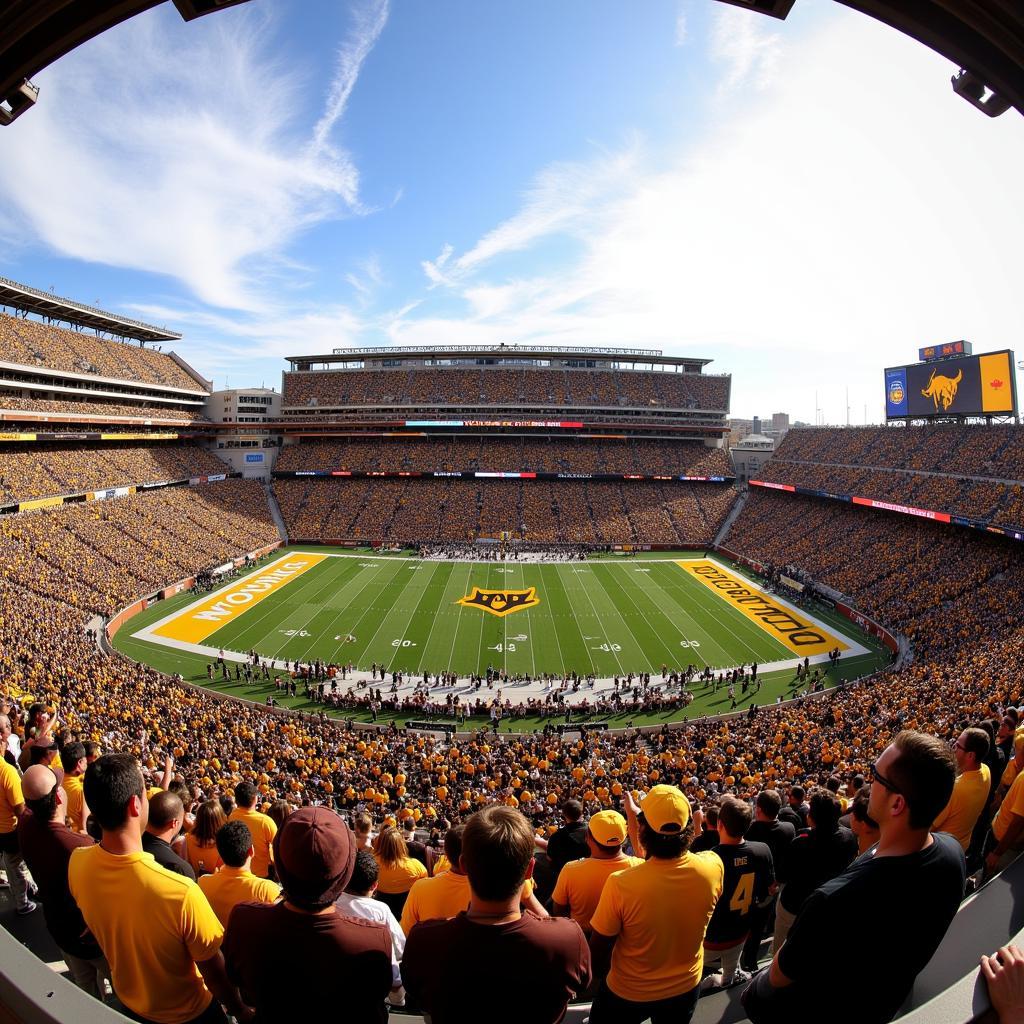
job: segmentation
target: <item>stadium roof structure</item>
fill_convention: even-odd
[[[140,343],[181,340],[182,334],[112,313],[21,284],[0,275],[0,305],[39,315],[49,319],[90,328],[122,338],[129,338]]]
[[[0,0],[0,125],[9,124],[37,101],[39,91],[30,81],[31,77],[83,43],[126,20],[161,4],[165,0],[115,0],[111,2],[69,2],[65,0]],[[184,20],[189,21],[209,13],[249,1],[245,0],[174,0],[174,4]]]
[[[309,368],[311,364],[327,365],[359,362],[376,364],[386,360],[403,359],[431,361],[474,360],[590,360],[607,363],[656,365],[701,368],[709,364],[712,359],[666,355],[662,350],[621,347],[558,346],[509,343],[486,345],[422,345],[374,346],[332,349],[331,353],[286,357],[292,369]]]
[[[845,6],[870,16],[904,33],[946,57],[961,69],[952,79],[953,90],[988,116],[997,116],[1012,106],[1024,115],[1024,7],[1019,0],[836,0]],[[759,13],[785,20],[796,0],[719,0]]]

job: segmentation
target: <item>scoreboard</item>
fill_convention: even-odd
[[[967,341],[960,340],[919,349],[919,361],[930,361],[938,359],[944,359],[956,356],[972,355],[972,344]]]
[[[886,419],[927,418],[941,416],[1016,416],[1017,404],[1014,357],[1010,349],[996,352],[928,361],[885,369]]]

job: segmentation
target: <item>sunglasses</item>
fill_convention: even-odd
[[[873,764],[871,770],[872,778],[889,791],[893,793],[902,795],[900,788],[887,778],[878,770],[877,765]]]

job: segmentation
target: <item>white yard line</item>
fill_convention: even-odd
[[[452,660],[461,623],[462,614],[465,606],[460,602],[456,626],[452,638],[452,643],[447,666],[445,670],[450,673],[452,670]],[[464,592],[468,589],[469,584],[469,580],[472,570],[468,568],[466,577],[462,588]]]
[[[598,613],[589,589],[584,582],[582,588],[586,595],[598,624],[601,631],[604,635],[605,644],[609,653],[613,654],[619,669],[619,675],[625,675],[626,673],[624,669],[612,642],[605,627],[603,617]],[[628,629],[620,612],[619,617],[625,631],[632,638],[634,643],[640,648],[633,635],[632,631]],[[598,583],[596,576],[592,570],[592,576],[596,585]],[[587,641],[583,640],[586,646]]]
[[[671,660],[667,663],[670,670],[678,667],[680,659],[678,654],[666,643],[658,632],[657,638],[659,643],[664,651],[669,654]],[[650,624],[650,619],[646,618],[645,614],[623,584],[619,584],[620,588],[625,596],[630,602],[638,613]],[[663,616],[671,622],[671,616],[667,613],[663,611]],[[656,666],[652,665],[651,668],[652,673],[656,671]],[[606,588],[601,584],[606,594],[608,593]],[[672,626],[678,634],[678,627]],[[612,599],[613,607],[615,604],[614,599]],[[647,582],[651,582],[649,576]],[[625,626],[624,619],[622,624]],[[595,574],[595,580],[598,581]],[[611,598],[610,594],[607,595]]]
[[[420,604],[433,577],[436,573],[436,567],[432,572],[427,582],[424,586],[423,591],[413,608],[398,638],[400,642],[404,637]],[[377,629],[366,646],[364,652],[369,650],[377,636],[390,617],[390,610],[383,617]],[[399,647],[392,655],[392,661],[401,648]],[[389,663],[389,671],[391,671],[391,661]]]

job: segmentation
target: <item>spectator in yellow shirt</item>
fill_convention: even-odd
[[[220,828],[216,836],[216,846],[223,865],[216,873],[203,875],[199,880],[199,884],[222,925],[226,928],[232,910],[239,902],[250,902],[273,904],[281,898],[281,887],[271,880],[257,877],[250,869],[254,852],[251,833],[246,825],[239,821],[229,821]]]
[[[1017,855],[1024,846],[1024,775],[1017,775],[1001,803],[992,823],[986,842],[985,874],[989,876],[1005,868]]]
[[[248,827],[252,836],[254,851],[252,862],[252,873],[262,878],[271,878],[270,869],[273,862],[273,842],[278,830],[273,820],[267,815],[256,810],[255,805],[258,794],[256,786],[250,782],[242,782],[233,790],[237,807],[229,816],[228,821],[241,821]]]
[[[987,805],[990,791],[991,771],[984,761],[989,751],[990,743],[988,734],[980,728],[968,728],[963,731],[954,743],[954,753],[957,765],[957,776],[950,801],[932,824],[932,831],[950,833],[960,844],[965,853],[970,845],[975,824]]]
[[[589,934],[591,917],[596,909],[607,880],[614,873],[643,863],[643,859],[626,855],[622,848],[627,836],[626,820],[617,811],[605,810],[593,815],[588,821],[586,841],[590,852],[590,857],[565,863],[558,877],[552,898],[554,916],[567,916],[577,921],[585,934]]]
[[[382,830],[373,842],[373,852],[378,864],[379,873],[377,897],[387,904],[400,920],[409,891],[417,880],[427,877],[427,869],[421,862],[410,857],[406,843],[398,829],[391,825]]]
[[[4,759],[10,728],[9,718],[1,716],[3,720],[0,732],[0,863],[6,872],[15,900],[16,912],[21,915],[31,914],[38,906],[29,896],[31,878],[20,851],[17,833],[19,817],[24,814],[25,808],[20,775],[17,769]]]
[[[696,1008],[703,965],[703,944],[707,927],[723,886],[724,866],[715,853],[689,853],[694,828],[688,798],[675,786],[655,785],[638,808],[631,796],[627,797],[626,810],[635,821],[639,843],[648,856],[644,864],[609,876],[592,920],[590,940],[595,978],[602,978],[590,1017],[591,1024],[638,1024],[649,1019],[687,1024]]]
[[[222,1003],[243,1023],[254,1018],[227,977],[221,951],[223,928],[197,884],[158,865],[142,846],[142,834],[148,818],[148,798],[139,763],[129,754],[107,754],[89,766],[85,779],[85,797],[102,832],[101,844],[73,851],[67,873],[70,889],[86,923],[110,963],[114,989],[119,999],[138,1018],[158,1024],[226,1024]]]
[[[61,751],[61,762],[64,768],[63,788],[67,796],[66,821],[69,828],[78,833],[85,833],[89,810],[84,798],[83,782],[88,763],[84,744],[80,742],[70,742]]]
[[[468,877],[461,864],[464,823],[449,828],[444,840],[444,854],[447,865],[442,872],[431,878],[421,878],[415,881],[409,891],[401,914],[401,927],[406,936],[418,922],[435,919],[450,919],[469,908],[471,895]],[[530,912],[541,918],[548,917],[547,912],[534,893],[534,884],[532,878],[527,878],[524,882],[520,895],[521,910]]]

